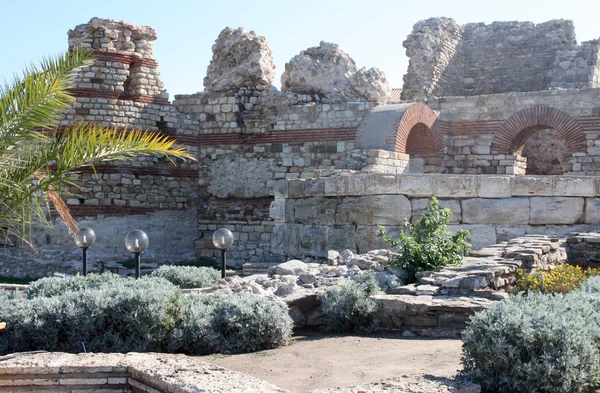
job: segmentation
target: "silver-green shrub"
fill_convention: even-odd
[[[562,295],[529,294],[516,296],[507,301],[497,302],[489,309],[473,315],[463,334],[463,374],[481,384],[484,391],[512,393],[529,392],[563,393],[591,392],[600,387],[600,298],[597,293],[598,283],[592,281],[596,294],[589,289]]]
[[[85,287],[79,290],[43,291],[56,294],[50,297],[39,296],[29,299],[24,296],[0,295],[0,321],[7,323],[7,329],[0,331],[0,354],[36,350],[83,352],[83,344],[88,352],[127,352],[164,351],[203,354],[218,352],[237,353],[272,348],[285,344],[291,336],[292,324],[287,308],[283,303],[246,293],[234,294],[199,294],[184,296],[179,288],[161,277],[144,277],[138,280],[130,279],[109,280],[96,287]]]
[[[29,300],[21,299],[4,302],[0,307],[0,318],[7,322],[7,330],[0,335],[0,353],[34,350],[81,352],[84,344],[88,351],[99,352],[162,351],[166,346],[171,331],[180,320],[179,307],[181,296],[180,289],[161,278],[143,278],[138,280],[122,279],[109,281],[96,288],[87,288],[77,291],[69,291],[50,297],[39,296]]]
[[[90,289],[97,288],[108,282],[122,279],[118,274],[108,273],[104,273],[102,274],[90,274],[86,276],[77,275],[77,276],[62,278],[56,277],[48,277],[37,280],[30,283],[27,293],[29,298],[42,297],[51,297],[72,291],[79,291],[88,288]]]
[[[151,277],[161,277],[182,288],[202,288],[215,285],[221,277],[218,270],[208,267],[180,266],[165,266],[160,267],[151,273]]]
[[[321,305],[324,316],[321,328],[326,332],[336,333],[349,332],[371,332],[377,328],[377,324],[374,315],[377,310],[376,303],[369,298],[370,295],[378,293],[380,290],[376,279],[373,272],[367,272],[353,280],[343,281],[340,285],[328,287],[321,299]]]
[[[176,351],[190,354],[231,353],[237,353],[255,351],[273,348],[287,343],[291,336],[293,324],[286,305],[280,302],[245,292],[231,294],[207,294],[203,295],[191,294],[185,297],[182,308],[182,322],[172,333],[170,349]]]

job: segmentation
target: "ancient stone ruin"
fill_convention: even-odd
[[[123,128],[139,128],[167,134],[194,154],[198,161],[180,163],[175,167],[159,156],[97,166],[97,172],[83,169],[70,177],[80,187],[73,187],[67,203],[80,225],[94,227],[99,240],[89,253],[91,270],[99,270],[101,263],[119,263],[131,258],[123,246],[124,234],[138,227],[149,233],[150,247],[144,254],[144,267],[220,257],[210,241],[213,231],[223,226],[233,230],[236,240],[228,255],[231,267],[256,271],[291,258],[320,259],[331,249],[364,253],[381,247],[374,233],[379,223],[397,231],[405,219],[416,220],[432,195],[453,211],[451,230],[470,229],[477,249],[525,235],[542,234],[553,236],[599,229],[600,176],[600,69],[597,40],[577,44],[571,21],[555,21],[539,24],[512,22],[460,25],[444,17],[418,22],[404,44],[411,60],[399,102],[381,70],[360,68],[338,45],[322,42],[289,60],[282,78],[282,92],[273,86],[274,62],[265,38],[242,29],[226,28],[217,38],[201,94],[167,96],[151,48],[158,35],[153,29],[113,20],[95,18],[69,31],[69,46],[96,49],[94,63],[79,72],[73,92],[77,101],[61,120],[61,128],[82,120]],[[40,277],[57,271],[76,272],[80,267],[80,253],[59,222],[54,230],[37,229],[32,238],[36,252],[25,247],[3,248],[0,263],[0,275]]]

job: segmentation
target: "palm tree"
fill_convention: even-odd
[[[0,233],[7,239],[14,236],[27,242],[27,234],[34,222],[49,223],[47,215],[49,206],[53,206],[65,222],[73,235],[79,231],[59,192],[67,181],[66,174],[80,167],[93,167],[95,163],[120,159],[131,159],[137,155],[162,154],[170,160],[177,158],[193,159],[184,148],[175,146],[175,141],[163,135],[139,130],[123,131],[83,122],[74,124],[65,130],[59,130],[57,126],[62,114],[69,108],[74,99],[68,91],[73,87],[77,69],[91,63],[91,53],[83,50],[76,50],[66,54],[45,59],[39,66],[27,66],[22,77],[16,77],[11,85],[0,86]]]

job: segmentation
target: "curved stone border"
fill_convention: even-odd
[[[107,393],[126,392],[147,393],[232,392],[248,392],[283,393],[287,391],[256,378],[203,362],[185,355],[145,353],[111,354],[27,353],[0,357],[0,391],[9,391],[13,393],[30,392],[45,392],[64,393],[69,392],[90,393],[100,391]]]

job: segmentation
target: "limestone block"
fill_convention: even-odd
[[[408,196],[421,197],[428,197],[433,195],[434,185],[434,181],[435,177],[430,175],[403,175],[398,177],[398,193]]]
[[[281,199],[277,199],[273,201],[272,201],[270,205],[269,212],[270,217],[276,222],[284,222],[285,220],[285,200]]]
[[[439,206],[442,208],[449,208],[452,214],[449,218],[449,224],[457,224],[461,222],[462,215],[462,211],[460,201],[455,199],[448,199],[444,200],[439,200]],[[411,198],[412,215],[413,214],[411,222],[414,224],[423,216],[428,205],[431,200],[430,198]]]
[[[336,176],[330,177],[325,179],[325,196],[342,196],[347,195],[348,178],[351,176]]]
[[[372,175],[355,175],[347,177],[347,196],[358,196],[365,195],[370,191],[366,189],[367,182],[367,178]]]
[[[334,225],[336,218],[336,211],[339,201],[338,199],[328,198],[310,198],[306,199],[300,199],[296,200],[294,210],[294,222],[298,223],[302,223],[326,225]]]
[[[585,223],[590,224],[600,224],[600,198],[587,198],[585,206]]]
[[[491,225],[477,225],[461,224],[459,225],[447,225],[447,230],[452,233],[456,233],[459,229],[460,230],[464,229],[470,231],[470,236],[468,238],[472,245],[473,250],[478,250],[497,243],[497,239],[496,235],[495,226]]]
[[[529,198],[511,198],[493,199],[476,198],[461,201],[462,213],[462,222],[469,224],[490,224],[494,225],[503,224],[528,224],[530,217],[530,202]]]
[[[371,250],[389,248],[389,246],[381,239],[377,235],[377,227],[370,225],[360,225],[356,227],[355,235],[356,247],[360,252]],[[395,226],[386,226],[386,230],[392,237],[397,238],[399,237],[399,232],[405,227]]]
[[[513,196],[527,196],[531,195],[540,196],[551,196],[553,193],[553,177],[543,176],[516,176],[512,178],[513,182],[512,193]]]
[[[478,192],[478,177],[470,175],[439,175],[435,177],[434,196],[439,198],[450,197],[454,198],[459,197],[476,197]]]
[[[339,250],[351,249],[356,250],[355,230],[354,226],[345,226],[336,225],[327,228],[327,243],[326,247],[330,249]]]
[[[274,189],[274,197],[277,198],[286,198],[288,195],[288,182],[284,180],[279,180],[275,182]]]
[[[282,182],[287,184],[286,193],[286,197],[291,198],[301,198],[305,197],[305,187],[306,181],[297,179],[292,180],[283,180]]]
[[[320,197],[325,195],[325,179],[312,179],[314,180],[309,180],[305,182],[304,193],[305,196],[311,196]]]
[[[370,195],[366,196],[346,198],[338,205],[337,212],[336,224],[341,225],[403,225],[405,218],[410,220],[412,214],[411,203],[404,195]]]
[[[307,264],[299,260],[290,260],[290,261],[274,266],[273,273],[283,276],[284,275],[299,275],[308,272],[308,268]]]
[[[559,196],[577,196],[581,197],[588,196],[595,196],[595,177],[583,177],[565,176],[563,177],[556,177],[554,187],[554,195]]]
[[[531,211],[530,224],[534,225],[539,224],[574,224],[580,222],[583,217],[584,198],[571,197],[531,197]]]
[[[395,175],[387,174],[381,174],[377,173],[371,175],[366,178],[366,191],[370,194],[380,195],[381,194],[398,194],[397,185],[397,179]]]
[[[511,196],[511,183],[512,177],[510,176],[480,176],[479,181],[479,189],[478,196],[485,198],[505,198]]]

